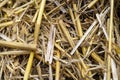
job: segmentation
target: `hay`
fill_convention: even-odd
[[[119,24],[120,18],[119,12],[120,6],[120,0],[1,0],[0,3],[0,64],[0,79],[3,80],[112,80],[120,80],[120,72],[119,74],[120,68],[120,37],[119,33],[120,33],[119,27],[120,23]]]

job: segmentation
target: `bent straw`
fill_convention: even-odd
[[[34,36],[34,43],[37,44],[38,40],[39,33],[40,29],[39,31],[41,25],[42,17],[42,16],[44,9],[46,1],[47,0],[42,0],[40,5],[38,17],[36,22]],[[31,52],[29,58],[26,68],[26,70],[24,76],[24,80],[28,80],[28,79],[31,69],[34,56],[34,52]]]

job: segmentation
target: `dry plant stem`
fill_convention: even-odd
[[[71,8],[69,8],[69,13],[71,17],[72,23],[73,21],[74,26],[76,26],[75,24],[75,20],[73,12]],[[75,28],[76,28],[77,27],[75,27]]]
[[[73,4],[73,8],[74,8],[75,12],[74,11],[75,19],[76,19],[75,23],[76,22],[77,32],[78,32],[78,36],[81,37],[83,36],[82,26],[81,26],[81,23],[77,13],[77,10],[78,10],[76,4]],[[78,17],[78,18],[77,17]],[[76,18],[77,18],[77,19]]]
[[[56,77],[55,75],[55,80],[59,80],[60,78],[60,63],[57,59],[56,64],[56,75],[55,73]],[[59,60],[60,56],[60,52],[58,50],[56,53],[56,56]]]
[[[52,70],[52,66],[53,65],[49,64],[49,80],[53,80],[53,75]]]
[[[7,79],[4,80],[17,80],[15,79],[19,80],[23,80],[23,76],[15,76],[11,77],[7,76]],[[38,77],[38,75],[30,75],[30,78],[35,79],[39,78]],[[50,75],[46,74],[43,74],[42,77],[48,77]],[[55,76],[55,74],[52,75]]]
[[[94,35],[91,39],[90,44],[89,42],[90,46],[87,48],[85,56],[84,58],[90,57],[89,56],[90,52],[89,54],[93,41],[94,39]]]
[[[15,74],[16,73],[14,69],[9,65],[6,66],[12,74]]]
[[[40,80],[43,80],[41,72],[41,67],[38,65],[36,66],[37,68],[38,75]]]
[[[74,43],[68,31],[64,25],[63,21],[61,19],[59,22],[61,28],[67,39],[72,48],[73,48],[75,44]],[[78,50],[76,50],[76,55],[75,53],[76,58],[79,58],[81,62],[82,66],[84,69],[83,73],[86,73],[84,71],[88,70],[87,69],[87,68],[86,64],[85,64],[80,56],[80,52],[79,54]],[[78,67],[80,71],[81,69],[80,64],[78,62]],[[84,74],[83,77],[85,77]]]
[[[58,9],[62,6],[66,4],[64,1],[62,4],[56,7],[52,10],[45,15],[49,15]]]
[[[108,52],[111,53],[112,53],[112,38],[113,24],[113,18],[114,4],[114,0],[111,0],[110,4],[111,4],[110,17],[110,22],[109,35],[109,41]],[[107,80],[110,80],[111,78],[111,69],[110,71],[111,65],[111,59],[110,55],[108,55],[108,59],[107,70]]]
[[[78,16],[77,12],[78,8],[77,8],[76,4],[73,4],[73,9],[75,10],[74,13],[74,14],[76,21],[75,20],[76,24],[77,30],[79,38],[81,38],[83,36],[83,32],[80,19]],[[86,50],[86,48],[84,47],[82,47],[82,51],[85,56]],[[91,74],[91,73],[90,72],[90,74]]]
[[[65,35],[69,43],[72,47],[74,47],[74,43],[67,29],[64,25],[63,21],[61,19],[59,22],[61,29]]]
[[[78,42],[76,46],[74,47],[70,54],[73,55],[74,53],[84,40],[93,28],[97,23],[97,21],[94,21],[92,24],[82,37]]]
[[[47,48],[45,56],[45,61],[48,61],[50,65],[52,62],[52,61],[54,50],[55,36],[55,32],[56,28],[54,26],[56,25],[51,25],[51,27],[48,40]]]
[[[68,62],[64,60],[60,59],[56,57],[53,57],[54,60],[61,62],[65,64],[68,64]]]
[[[13,12],[16,14],[18,14],[24,11],[26,8],[23,8],[19,9],[20,10]]]
[[[28,80],[28,79],[32,65],[33,60],[34,56],[34,52],[31,52],[29,57],[27,65],[24,76],[24,80]]]
[[[43,62],[45,62],[43,58],[41,56],[37,55],[35,55],[35,58]]]
[[[98,53],[92,52],[91,55],[92,58],[101,64],[104,64],[104,61],[99,57],[100,56],[96,54]],[[90,34],[92,35],[89,37],[89,38],[93,36],[94,38],[93,34],[94,36],[94,34],[98,28],[98,26],[96,26]]]
[[[113,44],[113,48],[114,48],[117,54],[120,54],[120,47],[118,46],[116,45],[118,44]]]
[[[71,77],[75,80],[78,80],[74,75],[69,69],[65,68],[65,69],[67,72],[68,73],[69,73]]]
[[[81,38],[83,35],[83,33],[81,23],[79,17],[76,21],[76,24],[78,32],[78,36]],[[94,51],[91,55],[95,60],[101,63],[103,63],[103,62],[95,52]],[[78,10],[76,4],[73,4],[73,7],[75,11],[74,14],[76,19],[78,17],[77,10]],[[82,47],[82,51],[85,56],[86,50],[86,48],[84,47]]]
[[[45,62],[46,63],[44,64],[50,65],[44,61],[44,60],[41,56],[37,55],[35,55],[35,58],[41,61],[41,62]],[[55,60],[61,62],[65,64],[69,63],[65,61],[64,61],[61,59],[59,59],[55,57],[52,58]],[[52,65],[53,69],[57,68],[55,66],[55,65]]]
[[[34,43],[37,44],[38,40],[39,33],[42,19],[42,16],[44,9],[46,1],[47,0],[42,0],[40,5],[38,17],[36,22],[34,36]],[[34,52],[31,52],[29,58],[26,69],[24,76],[24,80],[28,80],[29,74],[31,70],[33,60],[34,56]]]
[[[104,64],[104,61],[94,52],[92,52],[91,55],[93,59],[94,59],[101,64]]]
[[[65,76],[70,77],[69,72],[68,74],[66,70],[65,72],[64,70],[63,75],[67,75]],[[62,79],[61,78],[61,80],[62,80]],[[63,80],[64,80],[64,79],[63,78]]]
[[[6,4],[9,0],[5,0],[0,3],[0,8]]]
[[[29,50],[36,50],[36,44],[29,44],[25,43],[15,42],[4,41],[0,40],[0,46],[3,47],[7,47],[20,49]]]
[[[112,67],[111,71],[113,76],[113,80],[119,80],[118,77],[117,69],[115,61],[111,58],[111,69]]]
[[[21,21],[21,20],[25,14],[29,7],[28,5],[23,12],[21,14],[18,20],[15,21]]]
[[[42,0],[0,0],[0,40],[8,42],[10,47],[6,46],[6,44],[2,43],[0,55],[0,79],[11,80],[25,80],[38,79],[42,80],[47,79],[54,80],[52,79],[59,80],[69,79],[78,80],[90,80],[94,79],[97,80],[104,78],[103,80],[106,80],[110,73],[109,79],[119,80],[120,72],[119,74],[120,68],[120,61],[119,63],[120,57],[120,49],[119,38],[120,40],[119,31],[119,9],[118,11],[119,5],[119,0],[117,0],[114,9],[114,26],[112,31],[110,33],[110,21],[107,25],[107,20],[111,13],[110,11],[110,4],[111,0],[105,1],[107,0],[50,0],[46,1],[45,7],[46,11],[40,12],[41,5]],[[50,39],[51,43],[49,47],[55,45],[53,46],[56,47],[48,50],[47,49],[49,34],[50,29],[52,24],[56,26],[56,34],[55,40],[51,37]],[[16,49],[16,44],[17,43],[13,44],[15,42],[20,43],[28,45],[27,48],[30,47],[28,44],[32,45],[36,45],[36,50],[19,48]],[[54,52],[51,57],[48,55],[50,59],[47,63],[45,60],[45,53],[50,51]],[[109,49],[109,40],[110,42],[109,34],[112,34],[111,41],[112,49],[110,53]],[[42,24],[38,17],[41,12],[42,16]],[[52,65],[49,64],[50,60],[53,60]],[[60,26],[60,18],[63,21]],[[37,61],[38,65],[34,66]],[[34,27],[39,26],[39,29]],[[17,44],[18,47],[22,45]],[[74,51],[70,53],[71,49]],[[52,40],[54,44],[52,45]],[[57,55],[58,52],[60,56]],[[107,76],[107,71],[109,72]],[[36,37],[37,39],[33,38]],[[36,70],[33,69],[36,68]],[[81,32],[80,30],[81,27]],[[78,33],[83,33],[81,34]],[[51,35],[52,36],[55,34]],[[12,49],[11,46],[12,45]]]
[[[100,27],[101,27],[106,38],[108,41],[108,35],[105,29],[105,26],[102,21],[99,14],[96,14],[96,16],[100,25]]]
[[[32,20],[33,23],[36,22],[37,16],[39,11],[37,10]]]
[[[14,22],[15,21],[7,21],[9,22],[0,23],[0,28],[12,25]]]
[[[0,52],[0,56],[5,55],[18,55],[29,54],[29,51],[7,51],[5,52]]]
[[[42,0],[41,4],[40,5],[38,17],[36,22],[35,26],[34,39],[35,37],[34,42],[36,45],[38,41],[38,39],[39,33],[42,20],[42,17],[45,5],[46,1],[47,0]]]
[[[106,55],[108,56],[107,61],[107,80],[110,80],[111,78],[111,59],[110,55]]]
[[[66,54],[70,59],[72,57],[62,48],[61,48],[59,44],[55,43],[55,47],[59,50]]]
[[[104,64],[104,61],[94,52],[92,52],[91,55],[93,59],[94,59],[101,64]],[[72,57],[67,53],[65,51],[65,50],[61,48],[58,44],[55,44],[55,47],[58,49],[63,52],[67,54],[66,55],[70,58]],[[97,27],[94,29],[94,32],[93,30],[91,34],[95,34],[94,33],[97,29],[99,27],[95,26]],[[56,40],[56,42],[61,42],[62,41],[67,42],[69,41],[63,40]],[[76,40],[80,39],[77,37],[74,38],[72,38],[73,41]],[[116,48],[118,52],[119,48],[118,46],[118,50],[116,47],[115,50]],[[119,52],[120,54],[120,51]]]
[[[2,58],[1,62],[2,60],[1,64],[0,75],[0,80],[2,80],[3,72],[5,64],[5,62]]]
[[[104,62],[99,56],[99,54],[98,56],[96,52],[92,52],[90,55],[92,58],[101,64],[104,64]],[[92,35],[88,38],[93,37],[91,36],[96,37],[94,36],[93,36],[94,34],[98,28],[97,25],[90,34]],[[91,40],[92,42],[92,39]],[[93,38],[93,40],[94,40],[94,39]],[[90,47],[91,47],[91,46],[90,45]],[[89,49],[89,48],[88,47],[88,49]]]
[[[25,7],[33,3],[35,1],[31,0],[32,1],[28,2],[25,4],[21,6],[14,9],[13,11],[15,11],[20,10],[20,9]]]
[[[77,31],[75,20],[73,12],[71,8],[69,8],[69,13],[72,21],[75,28],[76,33]]]
[[[61,42],[69,42],[67,40],[63,39],[58,39],[57,41],[56,39],[56,43]],[[72,38],[73,41],[76,40],[80,39],[77,37],[74,38]]]
[[[60,9],[62,12],[63,13],[67,13],[67,12],[63,6],[61,6]],[[60,2],[58,1],[54,1],[54,2],[58,7],[60,4]]]
[[[89,4],[87,7],[90,8],[96,3],[98,2],[98,0],[94,0],[90,3]]]

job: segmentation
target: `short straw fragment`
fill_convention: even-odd
[[[55,80],[60,80],[60,63],[57,59],[56,64],[56,75],[55,73],[56,77],[55,75]],[[60,52],[58,50],[56,53],[56,56],[59,60],[60,56]]]

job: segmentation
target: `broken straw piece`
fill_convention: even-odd
[[[70,53],[72,56],[74,53],[84,40],[93,28],[97,23],[97,21],[95,20],[86,32],[83,36],[78,42],[71,52]]]
[[[98,21],[96,19],[78,42],[74,48],[73,49],[70,53],[72,56],[77,49],[81,44],[90,32],[92,29],[97,24]],[[104,13],[102,14],[101,12],[99,16],[100,16],[100,19],[102,16],[105,16],[107,14],[110,8],[109,7],[104,11]],[[104,15],[103,14],[104,14]]]
[[[105,26],[102,21],[99,14],[96,14],[96,16],[100,25],[100,27],[101,27],[106,38],[108,41],[108,35],[106,31]]]
[[[51,27],[49,38],[49,39],[47,47],[47,53],[45,55],[45,61],[49,61],[49,64],[53,63],[52,62],[54,49],[54,43],[55,39],[54,41],[55,37],[55,28],[53,24]]]

